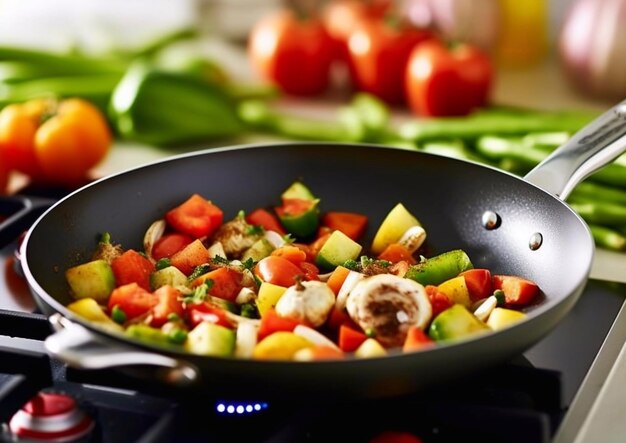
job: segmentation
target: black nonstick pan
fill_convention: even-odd
[[[470,162],[413,151],[378,146],[323,143],[275,143],[213,148],[168,158],[101,179],[66,196],[41,215],[27,233],[21,247],[22,267],[36,301],[57,331],[45,341],[50,354],[74,367],[89,369],[114,367],[121,375],[151,380],[158,386],[220,395],[313,398],[354,397],[381,397],[410,393],[463,377],[518,356],[550,332],[575,304],[587,281],[594,254],[594,244],[587,225],[563,201],[576,184],[625,150],[626,102],[607,111],[523,179],[499,170]],[[540,284],[544,298],[529,310],[525,320],[505,330],[419,352],[366,359],[305,362],[263,361],[206,357],[170,351],[135,342],[99,328],[72,313],[64,306],[71,301],[63,270],[90,257],[99,233],[106,232],[125,247],[141,249],[146,227],[196,191],[211,199],[232,217],[241,209],[271,204],[296,177],[304,180],[322,199],[322,209],[361,212],[370,216],[368,239],[393,205],[401,201],[418,217],[428,233],[428,243],[434,253],[460,248],[466,250],[475,267],[486,267],[497,273],[522,275]]]

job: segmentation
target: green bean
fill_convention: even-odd
[[[626,251],[626,236],[620,232],[611,228],[604,226],[589,223],[588,225],[590,229],[595,242],[596,246],[617,251]]]
[[[578,213],[588,223],[611,226],[618,225],[626,225],[626,207],[619,204],[603,201],[579,200],[571,199],[568,203],[570,207]]]

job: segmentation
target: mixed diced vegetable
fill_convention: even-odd
[[[378,357],[397,352],[414,352],[507,327],[525,318],[524,308],[537,301],[540,290],[537,284],[521,276],[493,274],[489,269],[475,268],[466,252],[460,248],[425,257],[427,230],[405,204],[397,203],[380,223],[370,245],[363,237],[370,219],[365,213],[322,211],[322,202],[302,181],[296,181],[277,197],[277,207],[260,206],[225,219],[222,208],[199,194],[191,195],[146,229],[141,252],[115,243],[105,232],[89,261],[67,269],[65,275],[74,301],[67,306],[71,311],[107,329],[147,343],[201,355],[255,359],[310,360]]]

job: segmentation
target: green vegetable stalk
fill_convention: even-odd
[[[430,258],[422,260],[420,263],[410,266],[404,277],[414,280],[423,285],[437,285],[447,280],[456,276],[463,271],[474,268],[470,258],[463,250],[452,250]]]

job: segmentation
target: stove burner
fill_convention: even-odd
[[[13,435],[21,439],[28,439],[32,441],[53,442],[65,442],[76,441],[88,435],[93,429],[95,424],[92,418],[78,408],[76,402],[71,396],[60,393],[40,392],[22,407],[10,420],[9,427]]]

